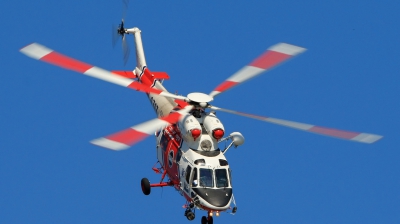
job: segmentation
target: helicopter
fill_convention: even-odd
[[[151,170],[161,175],[161,181],[152,183],[146,178],[141,179],[141,188],[144,195],[149,195],[153,187],[173,187],[186,199],[184,216],[189,220],[195,220],[195,210],[203,210],[207,214],[201,218],[201,224],[213,224],[213,216],[220,216],[221,212],[237,213],[237,207],[233,192],[231,170],[225,154],[231,147],[241,146],[246,140],[240,132],[233,132],[226,136],[224,126],[216,114],[217,111],[226,112],[304,131],[362,143],[373,143],[384,137],[379,135],[341,130],[275,118],[245,113],[217,107],[211,104],[215,97],[238,85],[270,70],[274,67],[304,52],[305,48],[285,43],[279,43],[270,47],[261,55],[220,84],[208,94],[197,92],[190,93],[186,96],[170,93],[163,85],[164,80],[169,80],[169,75],[165,72],[158,72],[150,71],[146,62],[141,35],[141,30],[137,27],[125,29],[123,19],[117,30],[117,34],[121,36],[125,47],[126,35],[133,34],[136,52],[136,67],[130,71],[109,71],[66,56],[37,43],[30,44],[22,48],[20,52],[32,58],[89,76],[145,93],[158,117],[116,133],[92,140],[91,144],[116,151],[125,150],[149,136],[154,135],[156,139],[156,150],[157,162]],[[230,141],[225,148],[220,149],[220,143]],[[124,50],[124,59],[128,54]]]

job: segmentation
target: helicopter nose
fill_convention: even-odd
[[[193,190],[202,198],[212,205],[218,207],[223,207],[228,205],[232,196],[232,188],[219,189],[201,188],[194,188]]]

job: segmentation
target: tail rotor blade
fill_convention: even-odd
[[[122,40],[123,56],[124,64],[125,66],[129,58],[130,51],[129,46],[126,40],[126,35],[123,35]]]
[[[275,118],[256,115],[225,109],[220,108],[212,106],[210,106],[210,109],[229,113],[247,117],[275,124],[308,132],[339,138],[347,140],[350,140],[362,143],[373,143],[377,141],[383,137],[383,136],[373,134],[356,132],[340,130],[336,129],[323,127],[314,125],[291,121],[280,119]]]
[[[129,0],[123,0],[123,4],[122,15],[122,19],[125,19],[126,17],[127,10],[129,5]]]
[[[119,35],[117,25],[116,27],[113,23],[112,28],[112,45],[114,48],[119,38]]]
[[[129,4],[129,0],[122,0],[122,17],[120,25],[119,24],[118,28],[115,26],[113,26],[112,30],[113,46],[114,48],[118,39],[120,35],[122,38],[122,42],[123,58],[124,64],[125,66],[127,62],[129,57],[130,51],[129,46],[126,41],[126,34],[127,36],[126,30],[124,27],[124,22],[127,11]]]

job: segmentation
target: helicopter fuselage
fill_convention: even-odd
[[[209,149],[201,149],[201,142],[212,142],[212,138],[207,133],[203,133],[196,141],[190,142],[184,140],[178,125],[171,125],[156,133],[157,142],[156,149],[158,161],[161,165],[168,176],[170,182],[180,194],[184,196],[188,202],[197,207],[211,212],[224,211],[229,208],[233,198],[231,180],[231,172],[227,160],[219,148],[214,148],[208,144]],[[199,146],[195,149],[193,146]]]
[[[155,133],[157,158],[164,175],[168,177],[168,182],[152,184],[151,187],[173,186],[181,195],[185,197],[189,205],[211,212],[219,212],[229,209],[233,198],[231,179],[231,172],[225,156],[218,146],[218,142],[223,136],[224,132],[224,128],[222,124],[216,116],[214,112],[205,113],[201,108],[195,108],[187,115],[180,119],[178,123],[167,126]],[[178,101],[155,94],[147,94],[153,108],[158,117],[166,116],[175,110],[181,109],[185,106],[184,102]],[[166,90],[159,80],[151,78],[150,72],[144,67],[145,72],[139,76],[142,83],[164,91]]]

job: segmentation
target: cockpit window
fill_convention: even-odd
[[[216,169],[215,172],[216,178],[216,182],[217,188],[222,188],[227,187],[229,186],[228,182],[227,173],[226,169]]]
[[[205,164],[205,160],[203,159],[197,159],[197,161],[196,159],[194,163],[197,165],[201,164]]]
[[[210,169],[206,169],[200,168],[200,186],[203,187],[212,187],[214,186],[213,179],[213,171]]]
[[[228,164],[228,162],[227,161],[223,159],[219,159],[220,166],[227,166]]]

